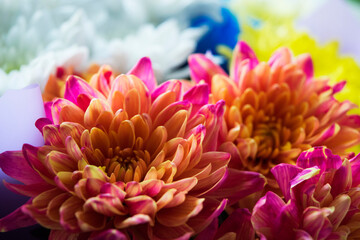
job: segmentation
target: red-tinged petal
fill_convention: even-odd
[[[52,221],[47,215],[46,213],[46,209],[39,209],[29,204],[25,205],[23,205],[21,209],[24,213],[30,216],[34,219],[36,220],[36,222],[46,228],[58,230],[61,229],[61,225],[57,222]]]
[[[296,163],[297,166],[305,169],[311,167],[316,166],[320,168],[321,169],[321,173],[326,170],[329,169],[337,169],[342,165],[342,161],[340,157],[340,156],[332,154],[331,150],[324,147],[315,147],[311,149],[300,154],[300,155]]]
[[[45,126],[54,123],[50,120],[52,119],[51,115],[51,111],[49,114],[50,114],[50,119],[47,115],[47,118],[39,118],[35,123],[35,125],[42,134],[43,132],[43,127]]]
[[[161,190],[164,184],[164,182],[160,180],[152,179],[150,180],[148,180],[140,182],[140,184],[142,187],[142,194],[146,195],[150,197],[153,197],[157,195]]]
[[[196,113],[197,113],[200,108],[205,105],[208,104],[209,100],[209,86],[206,84],[197,84],[185,93],[183,97],[183,100],[187,100],[191,102],[193,107],[192,106],[192,111],[191,116],[192,116]]]
[[[189,192],[190,190],[195,187],[198,181],[197,178],[193,177],[189,177],[191,178],[186,178],[173,182],[174,183],[165,184],[162,189],[164,190],[168,190],[174,188],[172,189],[176,189],[180,192],[181,191]]]
[[[306,209],[305,210],[303,214],[303,229],[308,233],[315,239],[326,239],[330,235],[332,231],[332,227],[329,221],[326,217],[328,216],[330,210],[328,209],[319,209],[314,207],[310,207]]]
[[[64,98],[76,104],[78,103],[78,97],[80,94],[84,94],[91,98],[99,98],[104,99],[104,97],[100,92],[93,88],[86,82],[80,78],[72,75],[67,79],[65,92],[64,94]]]
[[[96,232],[92,233],[90,237],[89,236],[89,240],[128,240],[128,238],[125,234],[120,231],[116,229],[109,229],[100,232]]]
[[[278,218],[282,208],[286,205],[281,198],[272,192],[267,192],[265,196],[260,199],[256,204],[253,210],[253,215],[252,213],[251,220],[253,225],[256,232],[261,234],[268,239],[275,239],[275,235],[278,230],[281,226],[276,225],[280,222],[274,220]]]
[[[152,219],[148,215],[142,214],[136,214],[136,215],[129,217],[122,217],[116,216],[114,220],[114,223],[115,227],[122,229],[124,228],[128,228],[134,226],[136,226],[147,223],[152,223]]]
[[[307,240],[313,240],[313,238],[310,234],[303,230],[297,230],[299,229],[295,230],[296,235],[296,239]]]
[[[85,232],[96,231],[104,229],[104,228],[106,224],[106,217],[103,215],[96,212],[90,211],[79,211],[75,213],[80,229]]]
[[[126,183],[126,193],[127,197],[134,197],[139,195],[143,191],[142,186],[140,183],[133,181]]]
[[[239,41],[236,46],[234,50],[234,56],[233,54],[230,70],[231,68],[230,75],[237,83],[239,81],[241,72],[240,72],[244,62],[246,62],[243,60],[248,60],[249,62],[250,69],[253,69],[259,62],[253,50],[243,41]]]
[[[35,220],[28,215],[23,212],[20,207],[10,214],[0,219],[0,233],[3,232],[9,231],[11,230],[29,226],[34,225],[37,223]]]
[[[351,188],[352,184],[352,180],[351,167],[348,159],[345,159],[341,167],[338,168],[333,178],[335,180],[334,183],[335,184],[332,184],[331,194],[334,196],[336,196],[342,193],[347,191]]]
[[[69,198],[61,205],[60,210],[60,223],[65,230],[70,231],[78,231],[80,230],[78,224],[75,214],[77,211],[81,211],[84,203],[85,202],[77,197],[73,196]]]
[[[352,186],[355,187],[359,186],[360,184],[360,154],[358,154],[349,161],[351,165],[352,177]]]
[[[221,200],[223,201],[218,201],[214,199],[208,198],[203,202],[203,207],[201,211],[197,215],[193,217],[188,220],[187,224],[193,228],[196,233],[202,231],[215,219],[217,219],[224,210],[228,202],[226,199]]]
[[[79,114],[81,115],[81,112],[83,112],[83,110],[77,106],[72,102],[68,100],[64,99],[57,99],[52,103],[51,110],[52,120],[54,124],[60,124],[61,118],[61,112],[63,108],[67,106],[71,106],[71,111],[72,111],[78,115]],[[75,112],[80,112],[78,113]]]
[[[77,196],[82,199],[85,200],[92,197],[97,196],[100,192],[100,190],[102,186],[105,182],[101,179],[93,178],[86,178],[79,180],[77,184],[74,186],[74,190]]]
[[[292,61],[292,55],[291,51],[287,48],[284,47],[279,49],[273,54],[268,62],[272,69],[276,69],[277,68],[282,67],[288,64]]]
[[[172,208],[164,208],[159,211],[156,215],[156,218],[158,222],[165,226],[172,227],[180,226],[186,223],[188,220],[190,218],[197,215],[202,209],[203,208],[203,204],[202,204],[205,199],[201,198],[196,198],[189,195],[182,204]]]
[[[3,183],[5,187],[14,192],[19,194],[31,197],[34,197],[45,191],[49,190],[49,189],[53,188],[53,186],[43,182],[42,183],[30,184],[24,185],[20,184],[16,184],[10,183],[4,181]]]
[[[97,197],[93,197],[86,200],[84,207],[86,209],[90,209],[98,213],[106,216],[111,217],[119,215],[125,215],[126,211],[120,199],[117,198],[108,194],[106,195],[104,194]]]
[[[242,239],[243,240],[254,240],[255,238],[255,231],[252,226],[251,221],[251,214],[248,209],[236,209],[220,226],[217,232],[215,239],[217,239],[223,236],[227,233],[232,232],[236,233],[236,239],[238,240]]]
[[[47,154],[45,161],[46,164],[49,170],[50,169],[55,175],[59,172],[64,171],[71,172],[77,170],[77,161],[68,156],[68,155],[61,152],[55,151],[51,151],[51,152]]]
[[[195,240],[209,240],[215,239],[215,235],[218,229],[218,218],[214,218],[213,220],[208,227],[207,227],[196,236]]]
[[[335,94],[339,92],[345,87],[346,83],[346,81],[342,81],[338,83],[333,86],[333,94]]]
[[[153,126],[156,127],[162,125],[164,125],[173,115],[181,110],[190,111],[192,107],[191,103],[188,101],[178,101],[180,102],[176,102],[168,106],[159,113],[155,118]]]
[[[286,202],[290,199],[290,180],[291,180],[297,176],[302,170],[302,169],[296,166],[288,164],[280,164],[276,166],[271,170],[271,171],[275,178],[284,196]]]
[[[198,83],[202,80],[210,86],[211,86],[211,80],[214,75],[219,74],[223,75],[227,75],[222,69],[222,68],[215,64],[203,54],[193,54],[189,56],[188,61],[190,69],[191,80],[192,79],[197,83]]]
[[[100,193],[107,193],[121,200],[121,201],[124,200],[126,193],[123,189],[124,188],[119,187],[118,185],[109,183],[104,183],[106,184],[103,184],[100,190]]]
[[[311,56],[308,54],[302,54],[296,57],[296,61],[297,65],[301,68],[306,75],[308,80],[314,76],[313,62]]]
[[[180,99],[182,92],[182,82],[178,80],[171,80],[163,83],[159,86],[152,92],[151,97],[152,102],[153,102],[161,95],[168,92],[172,92],[175,93],[175,100],[178,101],[182,99]]]
[[[348,212],[351,204],[351,199],[348,195],[344,194],[340,194],[342,195],[338,195],[331,203],[329,207],[334,207],[334,210],[328,217],[333,227],[333,229],[337,229],[340,225],[344,219]]]
[[[5,173],[9,176],[25,184],[33,184],[42,183],[43,181],[42,179],[34,169],[30,166],[28,162],[24,157],[22,152],[20,151],[8,151],[0,154],[0,167],[4,173]],[[21,171],[18,170],[21,169]]]
[[[87,165],[84,169],[83,173],[83,177],[86,178],[93,178],[101,180],[106,183],[109,178],[101,169],[95,166],[91,165]]]
[[[217,189],[218,187],[222,187],[223,182],[226,180],[227,174],[227,167],[225,166],[223,167],[218,169],[210,174],[206,177],[199,180],[195,187],[191,190],[191,194],[195,196],[202,196],[213,189]]]
[[[259,191],[263,189],[265,184],[266,184],[266,180],[263,175],[259,174],[260,173],[245,171],[241,171],[233,169],[228,169],[228,175],[224,181],[218,188],[213,190],[206,194],[206,196],[218,198],[229,198],[229,206],[238,201],[242,198]]]
[[[293,188],[302,183],[310,179],[319,174],[320,170],[318,167],[311,167],[313,168],[309,168],[305,169],[299,173],[292,179],[291,178],[290,184],[290,188]]]
[[[156,86],[156,81],[153,70],[150,58],[146,57],[142,57],[138,62],[127,74],[131,74],[136,76],[142,80],[147,87],[150,93],[152,93]]]
[[[63,141],[60,134],[59,133],[59,127],[55,125],[46,125],[43,129],[43,135],[45,140],[45,144],[52,145],[58,147],[62,147],[63,145]]]
[[[152,198],[149,197],[144,195],[128,198],[124,200],[125,204],[128,206],[129,210],[129,214],[133,215],[140,214],[144,214],[149,215],[153,220],[154,218],[157,210],[157,206],[155,202]]]

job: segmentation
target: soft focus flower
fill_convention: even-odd
[[[45,146],[37,147],[25,144],[22,151],[6,152],[0,155],[0,166],[5,173],[23,183],[24,185],[6,183],[7,187],[16,192],[31,197],[28,202],[11,214],[0,220],[0,229],[6,231],[30,225],[36,222],[51,230],[50,239],[66,238],[70,239],[87,238],[100,239],[109,238],[122,239],[126,238],[157,239],[186,239],[202,230],[222,212],[227,202],[233,202],[262,189],[266,180],[257,173],[226,169],[231,155],[227,153],[215,151],[218,145],[217,141],[224,110],[224,102],[220,101],[215,104],[208,104],[208,87],[205,83],[192,86],[188,83],[177,80],[169,81],[157,87],[149,58],[143,58],[128,74],[115,77],[109,67],[104,66],[87,82],[78,77],[70,76],[67,81],[64,96],[46,104],[46,114],[48,118],[39,119],[36,124],[44,136]]]
[[[300,1],[284,1],[280,0],[263,1],[259,0],[255,1],[242,0],[244,1],[235,1],[235,5],[232,9],[238,12],[242,25],[242,29],[241,40],[248,42],[260,60],[265,61],[271,57],[272,53],[280,47],[287,47],[291,49],[296,56],[304,53],[308,53],[312,56],[315,77],[328,76],[331,82],[334,83],[346,80],[347,83],[343,91],[336,95],[336,98],[342,101],[347,99],[359,105],[360,103],[360,97],[354,89],[360,89],[360,84],[358,80],[360,77],[359,53],[358,44],[354,43],[359,40],[358,31],[352,31],[358,24],[356,24],[360,19],[352,10],[350,6],[346,6],[346,1],[306,1],[305,5]],[[352,113],[360,113],[360,108],[351,110]],[[287,6],[284,8],[278,8],[278,6]],[[271,6],[277,6],[272,9]],[[267,4],[265,8],[263,4]]]
[[[343,162],[340,157],[332,154],[330,150],[324,147],[316,147],[302,153],[297,160],[296,166],[287,164],[281,164],[273,168],[272,171],[279,185],[284,197],[284,199],[272,192],[268,192],[264,197],[259,200],[254,209],[251,219],[256,232],[261,236],[261,239],[312,239],[316,240],[325,239],[359,239],[360,235],[360,210],[359,171],[360,155],[354,157],[350,160],[346,159]]]
[[[180,2],[171,0],[151,2],[145,1],[122,1],[108,0],[99,2],[87,1],[70,2],[66,0],[62,1],[6,1],[0,2],[0,31],[2,36],[0,40],[0,94],[10,88],[21,88],[33,83],[39,83],[42,91],[49,76],[58,67],[76,66],[76,72],[84,71],[91,63],[104,64],[109,64],[118,72],[123,73],[129,71],[139,58],[146,55],[153,59],[156,76],[162,81],[166,78],[179,76],[185,77],[187,72],[182,67],[186,62],[186,57],[196,49],[198,39],[206,32],[206,24],[190,29],[191,18],[206,15],[219,21],[223,21],[220,14],[221,6],[220,1],[210,0]]]
[[[332,149],[336,154],[345,154],[345,149],[360,143],[359,124],[359,116],[346,116],[347,112],[356,106],[349,101],[339,102],[333,96],[343,88],[344,82],[330,87],[327,78],[314,78],[312,60],[307,54],[296,57],[286,48],[282,48],[275,52],[268,62],[259,62],[251,48],[244,42],[239,42],[233,53],[233,60],[229,76],[219,67],[213,63],[203,55],[195,54],[189,57],[192,78],[197,82],[203,80],[211,85],[211,90],[213,101],[224,99],[226,103],[225,117],[227,129],[226,141],[218,148],[232,154],[231,167],[241,169],[247,169],[260,172],[266,175],[273,166],[282,163],[294,164],[301,151],[317,145],[325,145]]]

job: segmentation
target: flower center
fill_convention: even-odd
[[[139,150],[134,150],[131,148],[120,149],[120,147],[118,146],[114,148],[109,148],[108,155],[104,160],[105,173],[116,181],[130,182],[128,181],[141,181],[143,178],[147,167],[147,163],[150,159],[150,155],[147,151]]]

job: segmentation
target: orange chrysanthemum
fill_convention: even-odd
[[[0,230],[10,230],[37,222],[51,230],[50,239],[80,239],[84,238],[103,239],[186,239],[202,230],[222,212],[228,200],[232,202],[262,189],[266,180],[257,173],[233,170],[227,170],[230,154],[215,151],[218,146],[217,139],[222,120],[224,103],[220,101],[216,104],[208,104],[208,86],[204,84],[184,87],[181,81],[169,81],[157,87],[149,59],[143,58],[128,75],[113,76],[109,67],[103,67],[91,79],[89,83],[77,77],[71,76],[67,80],[64,96],[46,104],[47,119],[41,119],[36,123],[45,138],[45,145],[41,147],[24,146],[22,152],[6,152],[0,155],[0,166],[4,172],[25,184],[24,185],[6,184],[12,190],[31,197],[29,201],[12,214],[0,220]],[[238,186],[234,187],[235,178]]]
[[[294,164],[301,151],[306,150],[313,146],[324,145],[332,149],[335,154],[345,154],[346,149],[360,143],[359,127],[360,120],[359,116],[346,116],[347,111],[357,106],[347,101],[340,102],[333,98],[335,93],[341,90],[345,82],[330,87],[327,78],[314,79],[312,61],[309,55],[301,55],[295,58],[287,48],[279,49],[268,62],[259,62],[250,47],[243,42],[239,42],[234,51],[231,69],[229,76],[218,66],[213,63],[203,55],[197,54],[190,56],[189,60],[192,78],[197,82],[203,80],[211,85],[211,91],[213,102],[223,98],[226,103],[225,119],[228,131],[226,140],[219,148],[232,154],[231,167],[259,172],[268,175],[271,168],[280,163],[287,163]]]

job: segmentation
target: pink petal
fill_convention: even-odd
[[[356,155],[356,156],[349,160],[351,165],[352,177],[352,186],[354,187],[358,187],[356,186],[360,185],[360,154]]]
[[[290,199],[290,180],[291,180],[296,177],[296,175],[302,171],[302,169],[296,166],[288,164],[279,164],[271,169],[271,171],[275,178],[284,196],[286,202]]]
[[[178,80],[170,80],[163,83],[155,89],[154,90],[151,94],[152,103],[154,100],[162,94],[169,91],[177,93],[176,94],[176,101],[179,101],[181,96],[182,86],[182,82]]]
[[[307,79],[309,79],[313,77],[314,73],[313,66],[313,62],[311,57],[310,54],[302,54],[298,56],[297,55],[296,61],[298,66],[303,70],[307,77]]]
[[[190,71],[191,79],[198,83],[202,80],[209,85],[210,90],[211,88],[211,83],[212,77],[218,74],[228,76],[222,68],[215,64],[203,54],[193,54],[189,56],[188,61],[190,69]]]
[[[83,99],[85,94],[89,99],[96,98],[101,98],[105,100],[104,96],[98,91],[90,86],[89,84],[80,78],[79,78],[72,75],[67,79],[66,86],[64,96],[65,99],[70,101],[79,106],[81,102],[79,98],[81,95]],[[85,110],[87,106],[82,106],[82,109]]]
[[[220,226],[220,227],[216,235],[215,239],[217,239],[223,236],[227,233],[232,232],[236,233],[237,239],[250,240],[256,239],[255,238],[255,231],[251,223],[251,214],[248,209],[236,209]]]
[[[217,190],[216,188],[205,195],[208,196],[218,198],[228,198],[229,202],[229,206],[235,203],[241,199],[251,194],[259,191],[263,189],[266,182],[265,177],[259,173],[247,171],[242,171],[234,169],[228,169],[228,175],[224,181]],[[233,186],[236,185],[236,188]]]
[[[333,94],[335,94],[339,92],[345,87],[346,83],[346,81],[342,81],[337,83],[333,86]]]
[[[254,68],[259,62],[253,50],[243,41],[239,41],[235,47],[233,56],[230,69],[230,76],[237,82],[239,81],[240,77],[241,70],[244,65],[248,65],[250,70]]]
[[[303,152],[302,152],[297,160],[296,164],[297,166],[305,169],[306,168],[317,166],[321,171],[320,173],[321,173],[326,170],[331,169],[337,169],[342,165],[342,161],[340,157],[340,156],[332,154],[331,150],[324,147],[315,147],[307,151]]]
[[[208,104],[209,98],[209,88],[207,84],[200,84],[196,85],[186,92],[183,97],[183,100],[187,100],[192,103],[192,111],[191,116],[198,112],[199,109],[206,104]]]
[[[0,155],[0,168],[9,176],[25,184],[32,184],[41,183],[44,181],[34,169],[32,168],[24,157],[22,152],[20,151],[8,151],[1,154]],[[21,171],[18,170],[21,169]]]
[[[147,87],[150,93],[152,93],[156,87],[156,81],[153,70],[152,65],[150,58],[146,57],[142,57],[138,62],[127,74],[131,74],[136,76],[142,80],[145,84]]]
[[[0,219],[0,232],[10,231],[11,230],[24,227],[30,226],[36,224],[36,221],[32,219],[32,218],[21,211],[21,207],[5,217]]]
[[[196,236],[195,240],[210,240],[214,239],[216,233],[218,228],[218,218],[214,218],[210,225],[202,231]]]

